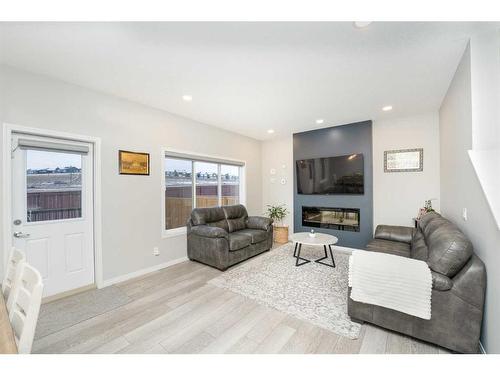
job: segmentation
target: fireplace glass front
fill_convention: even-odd
[[[302,226],[312,227],[333,229],[347,231],[360,232],[360,210],[356,208],[340,208],[318,207],[302,207]]]

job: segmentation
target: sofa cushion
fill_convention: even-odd
[[[191,232],[199,236],[213,238],[228,238],[228,232],[222,228],[214,227],[207,225],[199,225],[197,226],[193,226],[191,230]]]
[[[255,216],[249,216],[246,223],[246,227],[250,229],[258,229],[266,231],[269,230],[270,226],[273,224],[273,220],[269,218],[265,217]]]
[[[229,251],[234,251],[242,249],[250,245],[251,243],[252,237],[248,235],[239,233],[240,232],[234,232],[229,234]]]
[[[247,218],[248,216],[247,210],[246,210],[245,206],[241,205],[231,205],[229,206],[223,206],[222,209],[224,212],[226,219]]]
[[[239,231],[246,228],[246,219],[244,218],[238,218],[236,219],[229,219],[227,220],[229,232],[234,232]]]
[[[442,218],[442,216],[436,212],[429,212],[421,217],[418,221],[418,227],[423,231],[424,231],[429,222],[435,219],[436,218]]]
[[[451,278],[456,275],[472,256],[473,250],[472,244],[464,234],[452,223],[439,215],[438,215],[424,222],[423,228],[423,232],[428,249],[429,256],[427,262],[431,270],[442,274]]]
[[[228,230],[228,226],[223,209],[219,207],[213,207],[209,208],[195,208],[191,213],[191,218],[193,225],[206,225],[218,227],[223,229]]]
[[[238,234],[243,234],[251,237],[251,243],[254,244],[264,241],[268,238],[268,234],[267,231],[256,229],[245,229],[238,231]]]
[[[410,257],[410,245],[406,243],[387,240],[381,239],[375,239],[370,241],[366,247],[367,250],[396,255],[406,257]]]
[[[229,206],[224,206],[222,207],[228,224],[228,228],[229,232],[235,232],[246,228],[246,222],[248,215],[246,209],[243,205],[233,205]]]
[[[382,225],[378,225],[376,229],[374,237],[380,239],[401,242],[410,243],[415,230],[414,228],[402,226]]]
[[[411,246],[411,258],[424,261],[427,261],[428,257],[428,248],[425,242],[424,235],[420,227],[418,228],[415,233],[412,239]]]

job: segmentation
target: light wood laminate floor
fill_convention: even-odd
[[[116,285],[131,299],[129,303],[36,340],[33,347],[34,353],[330,353],[413,353],[428,354],[449,353],[443,349],[372,325],[364,324],[359,339],[351,340],[273,309],[261,305],[243,296],[206,284],[207,281],[218,275],[220,271],[198,263],[189,261]]]

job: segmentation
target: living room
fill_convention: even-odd
[[[494,354],[500,352],[499,303],[496,295],[500,218],[498,160],[499,152],[500,22],[383,22],[366,22],[0,22],[0,111],[2,154],[0,280],[3,286],[0,307],[1,353],[256,354]]]

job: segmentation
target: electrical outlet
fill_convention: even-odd
[[[467,221],[468,218],[467,213],[467,208],[463,208],[462,215],[463,220],[466,221]]]
[[[155,256],[159,256],[160,254],[159,248],[158,247],[154,247],[153,250],[153,255]]]

